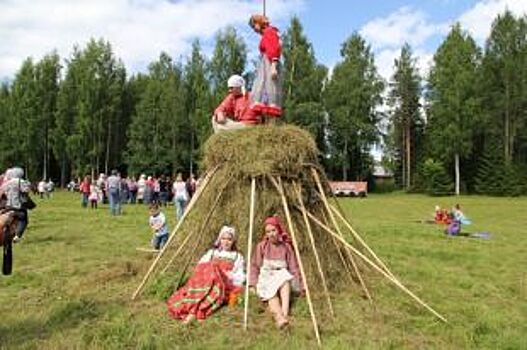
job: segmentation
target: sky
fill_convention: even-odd
[[[247,43],[250,55],[257,55],[258,36],[250,30],[247,24],[250,14],[262,11],[263,0],[50,0],[0,0],[0,80],[11,80],[27,56],[39,61],[45,54],[55,49],[64,60],[70,56],[74,45],[84,46],[90,38],[104,38],[112,44],[116,56],[123,60],[129,72],[146,72],[149,63],[157,59],[163,50],[176,59],[184,59],[188,56],[191,42],[197,38],[202,43],[205,53],[210,55],[216,32],[228,25],[234,26]],[[493,19],[507,8],[517,15],[525,15],[527,11],[527,0],[341,0],[266,0],[267,14],[279,29],[285,30],[292,16],[298,16],[313,47],[318,61],[331,69],[340,59],[340,45],[354,32],[359,32],[372,47],[379,73],[387,80],[391,77],[394,58],[398,56],[401,47],[406,41],[410,44],[423,74],[427,72],[435,50],[447,34],[451,25],[457,21],[483,46]]]

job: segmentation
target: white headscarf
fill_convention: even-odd
[[[223,235],[226,234],[230,234],[233,239],[233,242],[237,241],[236,240],[236,233],[234,228],[229,226],[224,225],[220,230],[220,231],[214,245],[216,248],[220,247],[220,241]]]
[[[240,75],[236,75],[236,74],[230,77],[227,82],[227,85],[230,89],[231,87],[236,88],[240,88],[243,94],[245,94],[245,80]]]

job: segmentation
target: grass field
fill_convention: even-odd
[[[432,198],[419,195],[387,194],[373,195],[366,199],[342,199],[341,203],[356,228],[399,277],[403,283],[447,318],[450,322],[445,325],[371,270],[365,274],[374,298],[373,306],[356,291],[332,295],[337,315],[333,321],[321,314],[321,337],[325,349],[527,349],[527,198],[452,197]],[[252,308],[248,333],[241,326],[243,307],[225,308],[201,325],[183,326],[168,318],[164,301],[166,290],[161,282],[151,285],[138,301],[132,302],[129,298],[152,260],[151,254],[136,251],[136,247],[147,247],[150,235],[147,225],[147,209],[143,206],[126,206],[123,217],[110,218],[106,205],[97,210],[81,209],[79,196],[69,193],[56,193],[52,200],[37,200],[38,207],[30,216],[30,225],[23,242],[15,247],[13,276],[0,276],[0,349],[152,349],[203,348],[306,349],[316,347],[308,310],[303,299],[294,304],[292,326],[286,331],[275,330],[268,315],[258,307]],[[435,204],[449,207],[460,202],[465,213],[475,222],[466,231],[488,231],[493,234],[490,240],[445,237],[438,226],[416,222],[431,217]],[[174,212],[171,206],[166,212],[171,218]]]

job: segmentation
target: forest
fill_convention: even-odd
[[[284,95],[284,122],[297,125],[309,131],[315,139],[328,177],[335,180],[371,181],[374,167],[380,165],[394,173],[395,189],[433,194],[474,193],[492,195],[521,195],[527,193],[527,17],[517,17],[507,11],[496,17],[483,48],[458,24],[453,25],[435,53],[427,76],[421,76],[411,46],[405,43],[394,63],[394,75],[386,82],[378,73],[372,48],[358,32],[353,32],[340,46],[340,61],[333,67],[325,67],[319,61],[298,17],[293,17],[287,27],[282,29],[282,53],[281,72]],[[177,172],[200,172],[201,146],[212,133],[210,119],[214,109],[227,93],[226,81],[231,74],[243,74],[250,85],[254,68],[248,57],[248,45],[234,28],[226,27],[216,34],[212,54],[207,58],[199,41],[194,41],[189,57],[177,59],[162,51],[157,60],[150,63],[147,72],[130,74],[105,38],[94,38],[84,47],[74,47],[69,57],[63,58],[53,51],[37,61],[29,57],[22,62],[16,74],[0,86],[0,128],[5,131],[0,139],[0,166],[4,169],[14,165],[23,166],[32,181],[51,178],[63,186],[72,178],[89,174],[108,173],[115,168],[125,175],[136,176],[141,173],[171,175]],[[379,163],[372,156],[372,147],[382,147],[382,159]]]

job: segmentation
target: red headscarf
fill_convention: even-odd
[[[264,222],[264,226],[271,225],[277,228],[278,234],[278,241],[281,242],[292,244],[292,242],[280,219],[276,216],[271,216],[267,218],[266,218]]]

